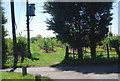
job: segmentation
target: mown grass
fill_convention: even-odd
[[[29,58],[25,59],[24,63],[19,63],[16,65],[21,66],[49,66],[60,63],[60,61],[61,63],[63,59],[64,61],[64,56],[65,52],[64,54],[65,50],[64,52],[63,48],[56,48],[56,51],[58,52],[52,53],[42,53],[39,49],[35,44],[31,44],[31,47],[32,59],[27,59]],[[11,67],[14,65],[12,64],[6,64],[7,67]]]
[[[21,73],[9,72],[0,72],[1,76],[2,74],[2,79],[1,77],[2,81],[35,81],[35,75],[28,74],[24,76],[21,75]],[[41,81],[53,81],[53,80],[47,77],[43,77],[45,76],[41,77]]]
[[[110,59],[107,59],[107,54],[105,50],[101,49],[97,49],[97,56],[101,54],[103,54],[103,55],[102,59],[98,59],[94,60],[90,59],[90,52],[88,52],[84,53],[84,60],[76,59],[77,60],[72,60],[72,58],[69,58],[71,59],[67,62],[64,60],[65,56],[64,58],[65,54],[65,48],[62,48],[58,47],[54,49],[58,52],[50,53],[43,53],[40,49],[39,47],[34,44],[31,44],[31,49],[32,57],[34,58],[30,59],[26,58],[24,62],[25,63],[18,63],[18,66],[46,66],[61,65],[66,65],[70,64],[68,65],[72,64],[70,65],[89,64],[112,64],[117,63],[117,57],[118,57],[115,51],[110,51]],[[10,67],[14,66],[10,63],[5,65],[8,67]],[[88,51],[90,51],[90,49],[88,48],[85,49]],[[70,55],[71,57],[74,55]]]

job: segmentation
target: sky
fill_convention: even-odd
[[[47,29],[47,26],[45,22],[47,18],[50,18],[50,15],[49,14],[41,13],[44,11],[42,5],[43,7],[43,1],[41,1],[29,0],[29,4],[32,3],[34,3],[36,8],[35,13],[36,16],[34,16],[30,23],[30,30],[33,30],[31,31],[30,32],[30,37],[33,37],[39,34],[43,36],[41,37],[49,37],[47,36],[51,37],[55,36],[53,33],[53,31],[49,31],[45,30]],[[26,25],[27,27],[26,22],[26,2],[22,1],[15,1],[14,5],[15,11],[15,19],[17,27],[16,32],[16,33],[18,37],[19,33],[22,33],[23,36],[27,37],[27,31],[24,30],[27,30]],[[2,4],[5,10],[5,16],[8,20],[8,21],[5,25],[6,30],[10,32],[7,33],[10,35],[7,37],[12,37],[12,28],[11,19],[10,2],[8,1],[4,1],[3,4]]]
[[[36,10],[35,11],[35,15],[30,23],[30,30],[33,30],[31,31],[30,32],[30,37],[34,37],[39,34],[43,36],[41,37],[52,37],[56,35],[52,33],[54,32],[52,31],[45,30],[47,29],[47,24],[45,22],[47,18],[50,18],[50,15],[46,13],[46,14],[41,12],[45,11],[44,10],[42,6],[45,4],[43,4],[44,0],[29,0],[29,4],[32,3],[36,4],[35,5]],[[14,5],[15,11],[15,16],[16,26],[17,24],[16,33],[18,37],[19,33],[22,33],[23,36],[27,37],[27,31],[24,30],[28,29],[26,27],[26,4],[25,0],[24,1],[22,0],[13,0],[15,1]],[[7,30],[9,35],[7,36],[12,38],[12,30],[11,17],[10,4],[10,0],[5,0],[5,1],[3,0],[3,4],[2,5],[4,9],[5,15],[5,16],[8,20],[8,21],[5,25],[6,30]],[[112,12],[113,14],[113,18],[111,27],[111,31],[115,34],[118,34],[118,3],[117,3],[118,1],[114,3]]]

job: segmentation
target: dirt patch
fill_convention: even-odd
[[[51,51],[51,50],[47,52],[43,49],[40,49],[40,52],[44,54],[50,54],[48,53],[54,54],[58,54],[59,52],[55,50],[53,51]]]
[[[40,51],[40,53],[47,54],[49,53],[54,54],[58,54],[60,53],[56,50],[48,50],[48,52],[47,52],[39,46],[37,46],[37,49],[41,50]],[[60,46],[60,48],[61,48],[61,47]]]

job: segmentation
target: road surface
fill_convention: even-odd
[[[64,66],[48,67],[29,67],[27,68],[27,72],[31,74],[36,74],[34,75],[39,74],[41,74],[39,75],[50,77],[52,79],[106,79],[106,80],[107,81],[108,78],[109,79],[119,79],[120,75],[119,77],[118,67],[119,69],[118,65],[104,65],[88,66],[82,65],[80,66]],[[22,72],[22,68],[16,68],[18,69],[14,70],[14,72]],[[9,71],[12,69],[10,68],[8,69],[1,70],[4,71]],[[108,80],[109,81],[111,80]]]

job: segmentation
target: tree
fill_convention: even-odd
[[[57,2],[51,3],[53,2],[46,2],[44,5],[45,12],[51,14],[52,18],[47,20],[48,28],[48,30],[53,30],[56,34],[57,32],[57,38],[69,44],[74,48],[77,48],[78,50],[78,58],[81,58],[82,60],[83,56],[82,47],[87,44],[89,43],[89,45],[91,49],[91,56],[94,60],[96,56],[96,48],[97,42],[101,41],[107,34],[108,30],[108,25],[112,24],[110,22],[112,19],[112,13],[111,15],[110,10],[112,7],[112,2],[104,2],[100,3],[96,2],[88,2],[90,3],[84,2],[79,2],[69,3],[65,2],[61,3]],[[85,42],[86,40],[87,42],[87,43]]]
[[[49,43],[48,41],[44,41],[44,47],[43,47],[46,53],[48,53],[50,48]]]
[[[49,38],[44,38],[43,41],[44,39],[43,44],[43,48],[46,52],[46,53],[50,52],[54,52],[55,50],[56,44],[57,46],[57,40],[56,42],[55,38],[51,38],[53,37]]]
[[[112,49],[112,48],[110,44],[110,40],[112,39],[113,35],[113,33],[112,32],[108,32],[108,36],[103,40],[100,42],[102,43],[105,48],[106,46],[107,54],[107,58],[109,58],[109,46],[111,51]]]
[[[88,30],[89,28],[88,36],[90,41],[91,55],[91,56],[94,60],[96,57],[96,48],[97,42],[101,41],[101,40],[107,36],[109,26],[108,28],[108,26],[112,24],[110,23],[112,19],[111,15],[112,17],[112,15],[110,11],[112,8],[112,2],[97,3],[99,2],[94,3],[90,2],[92,3],[87,3],[85,4],[86,8],[86,15],[88,19],[87,22],[89,23],[87,23],[89,27]]]
[[[82,40],[83,36],[81,34],[83,33],[78,31],[82,31],[80,25],[80,17],[79,12],[81,9],[80,5],[82,4],[80,3],[61,3],[57,2],[53,3],[52,2],[48,2],[44,4],[44,9],[46,10],[45,13],[48,13],[52,15],[52,19],[46,21],[48,22],[46,22],[48,25],[48,30],[53,30],[56,34],[57,32],[57,38],[62,41],[69,44],[74,48],[77,48],[78,50],[78,58],[81,58],[81,60],[83,56],[82,51]]]
[[[7,46],[5,38],[7,35],[7,30],[6,32],[4,26],[2,26],[2,68],[4,68],[6,66],[4,65],[7,59],[7,54],[6,56],[7,50]]]
[[[118,37],[112,37],[110,41],[111,42],[109,42],[111,47],[115,48],[115,50],[117,54],[119,59],[120,59],[120,36],[116,36]]]
[[[7,47],[7,54],[8,54],[12,55],[13,53],[13,42],[11,38],[6,38],[5,40]]]
[[[2,4],[0,0],[0,17],[2,19],[2,23],[0,23],[0,27],[2,28],[2,68],[4,68],[4,65],[6,61],[6,60],[7,55],[6,57],[7,46],[5,41],[5,37],[7,36],[7,31],[5,29],[4,25],[7,21],[7,20],[4,15],[4,10],[2,6],[1,5]]]
[[[27,50],[27,43],[26,38],[20,36],[18,37],[17,38],[17,45],[16,43],[17,47],[16,51],[17,49],[17,53],[21,58],[21,63],[25,62],[24,61],[24,58],[29,56],[29,52]]]

